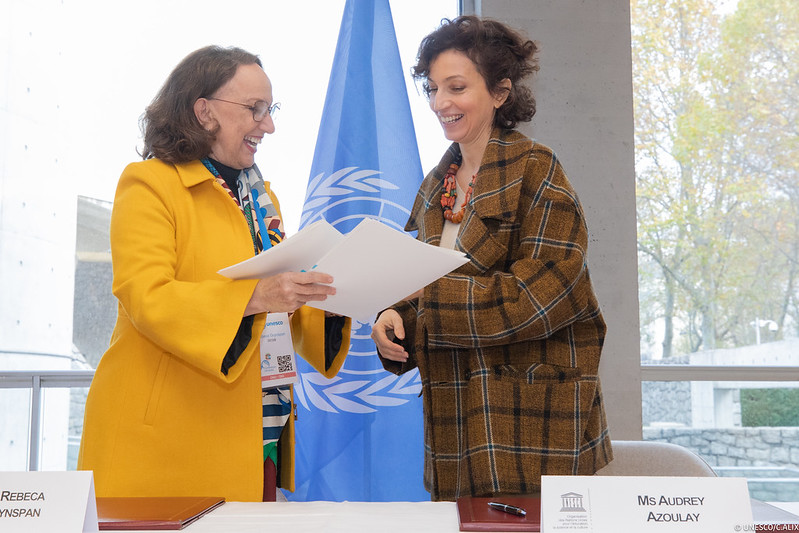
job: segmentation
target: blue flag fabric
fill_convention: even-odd
[[[372,217],[401,230],[407,221],[413,199],[423,177],[406,88],[388,0],[346,0],[300,225],[304,227],[322,217],[343,233],[347,233],[365,217]],[[295,492],[286,494],[290,500],[371,501],[429,501],[429,494],[423,489],[423,452],[421,386],[418,370],[397,376],[383,370],[370,337],[371,323],[353,322],[351,347],[343,368],[335,378],[327,380],[298,358],[299,382],[294,388],[297,403]]]

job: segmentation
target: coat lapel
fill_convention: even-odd
[[[215,180],[214,176],[208,171],[200,160],[194,160],[189,162],[175,165],[175,167],[182,183],[186,188],[190,188],[204,181]]]
[[[474,189],[472,206],[464,219],[460,233],[460,249],[468,254],[471,263],[464,265],[462,272],[469,274],[481,274],[496,266],[497,262],[508,255],[508,247],[495,237],[499,229],[513,225],[516,220],[521,189],[531,141],[516,132],[495,129],[484,153]]]
[[[481,218],[497,219],[510,222],[515,220],[520,188],[532,141],[515,131],[495,128],[482,159],[474,190],[471,209]],[[422,239],[426,242],[437,245],[440,241],[441,232],[443,228],[443,210],[440,204],[443,177],[453,160],[460,155],[457,143],[453,143],[448,149],[437,166],[426,178],[420,189],[406,227],[405,231],[416,231],[421,227],[425,230]]]
[[[427,175],[419,190],[408,222],[405,228],[406,231],[419,231],[419,239],[428,244],[439,246],[443,229],[443,210],[440,200],[443,187],[443,178],[451,163],[459,154],[458,144],[453,143],[446,152],[435,169]]]
[[[525,169],[532,142],[517,132],[509,130],[500,130],[495,128],[484,153],[474,188],[473,197],[473,209],[481,219],[497,219],[507,222],[514,222]]]

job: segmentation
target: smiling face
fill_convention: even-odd
[[[218,125],[216,137],[211,147],[210,157],[230,167],[240,169],[253,166],[255,153],[265,134],[272,134],[275,130],[274,123],[269,113],[259,122],[254,120],[252,111],[245,106],[229,103],[234,102],[251,106],[260,100],[272,104],[272,88],[269,78],[258,64],[239,65],[234,76],[212,96],[222,100],[199,98],[195,104],[195,114],[205,129],[212,130]]]
[[[431,109],[436,113],[444,130],[445,138],[463,145],[485,146],[490,136],[496,109],[504,103],[508,93],[504,91],[500,96],[492,95],[473,61],[465,54],[452,48],[441,53],[431,62],[427,82],[429,89],[429,101]]]

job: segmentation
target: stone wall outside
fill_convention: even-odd
[[[649,441],[669,442],[687,448],[700,456],[721,475],[747,477],[751,496],[764,501],[799,501],[799,428],[788,427],[732,428],[719,429],[697,428],[663,428],[643,427],[643,439]],[[756,467],[781,467],[785,469],[771,470]],[[744,467],[739,470],[731,467]]]
[[[670,424],[692,426],[691,399],[691,382],[684,381],[682,382],[642,382],[642,421],[644,427],[655,424]]]

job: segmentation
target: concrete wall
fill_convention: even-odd
[[[0,296],[0,369],[3,364],[3,354],[17,350],[41,353],[70,354],[72,343],[72,307],[74,268],[76,202],[71,177],[59,162],[59,144],[64,135],[58,128],[59,87],[67,78],[59,73],[57,60],[60,27],[57,21],[62,2],[51,0],[33,3],[14,1],[1,4],[0,11],[0,70],[6,78],[0,85]]]
[[[559,0],[555,1],[473,0],[464,4],[464,11],[501,20],[523,31],[540,45],[541,69],[533,86],[539,111],[524,133],[555,149],[584,206],[591,235],[589,261],[593,282],[609,329],[600,370],[611,432],[614,439],[641,439],[641,399],[639,339],[632,86],[629,0]]]
[[[68,78],[59,71],[57,58],[61,32],[70,30],[58,22],[63,3],[55,0],[29,2],[13,1],[0,3],[0,72],[4,73],[0,87],[0,370],[69,369],[72,350],[72,307],[74,276],[76,202],[71,179],[59,159],[59,145],[64,136],[58,125],[60,87]],[[26,468],[30,394],[28,390],[0,389],[0,470],[20,470]],[[45,393],[45,412],[42,424],[47,435],[42,443],[41,466],[42,470],[62,470],[66,465],[65,449],[67,440],[68,390],[52,389]]]

